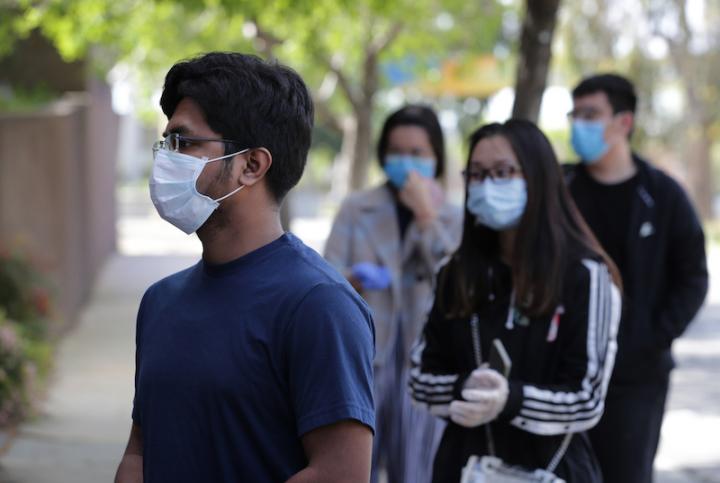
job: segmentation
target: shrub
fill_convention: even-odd
[[[51,299],[47,280],[28,258],[18,253],[11,253],[6,250],[0,250],[0,427],[12,424],[27,416],[32,409],[35,398],[39,388],[38,379],[46,376],[51,360],[51,346],[48,340],[48,329],[51,319]]]

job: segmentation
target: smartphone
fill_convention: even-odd
[[[495,370],[501,374],[507,379],[509,377],[512,365],[511,360],[501,340],[496,338],[492,341],[489,360],[489,367]]]

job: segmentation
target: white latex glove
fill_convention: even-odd
[[[509,390],[507,380],[495,370],[482,368],[474,370],[465,383],[462,395],[466,401],[453,400],[449,407],[450,419],[457,424],[470,428],[485,424],[495,419],[500,413],[506,404]]]
[[[474,370],[468,377],[463,385],[463,389],[496,389],[508,392],[508,382],[500,373],[484,365],[483,366]]]

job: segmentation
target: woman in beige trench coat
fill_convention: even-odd
[[[413,405],[406,390],[410,348],[419,334],[432,303],[434,276],[441,262],[456,249],[461,234],[462,210],[449,204],[436,180],[444,174],[445,164],[443,135],[436,114],[426,106],[407,106],[387,117],[378,144],[377,155],[389,181],[377,187],[352,194],[344,201],[335,220],[325,248],[325,258],[344,274],[372,309],[376,332],[375,383],[376,430],[374,442],[372,482],[376,482],[380,471],[386,471],[389,483],[424,483],[430,481],[432,459],[445,423]]]

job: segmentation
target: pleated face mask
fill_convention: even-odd
[[[587,121],[578,119],[572,122],[571,137],[571,143],[574,150],[580,157],[584,164],[591,164],[595,163],[607,153],[610,147],[605,140],[605,131],[606,127],[604,123],[600,121]]]
[[[191,234],[201,227],[210,216],[218,207],[220,202],[244,188],[244,185],[217,199],[213,199],[197,191],[196,183],[203,169],[207,163],[224,159],[246,152],[248,149],[213,159],[201,158],[166,149],[159,149],[154,152],[154,160],[150,183],[150,193],[153,204],[161,217],[187,234]]]
[[[403,189],[407,180],[408,175],[411,171],[415,171],[425,178],[432,178],[435,173],[435,159],[408,155],[387,155],[385,163],[384,170],[388,178],[393,185],[399,189]]]
[[[519,223],[525,209],[527,201],[527,189],[525,180],[520,177],[507,180],[498,180],[488,179],[484,181],[470,184],[468,191],[467,208],[476,218],[476,222],[498,231],[516,227]]]

